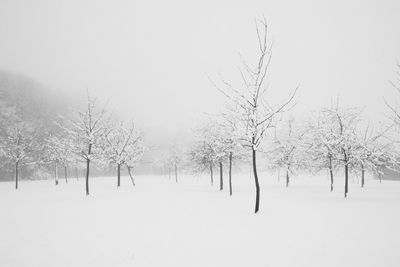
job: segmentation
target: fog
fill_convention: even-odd
[[[383,97],[390,99],[394,92],[388,81],[395,78],[396,60],[400,58],[400,33],[399,1],[233,1],[131,1],[6,1],[0,1],[0,69],[20,73],[38,80],[53,90],[84,97],[87,87],[92,94],[109,103],[112,109],[126,118],[132,118],[144,127],[153,127],[175,131],[189,128],[205,113],[217,113],[224,104],[224,97],[212,86],[207,77],[218,79],[220,74],[227,80],[238,82],[238,68],[241,63],[239,53],[251,64],[255,63],[257,48],[254,19],[265,14],[269,27],[269,36],[273,43],[273,56],[268,80],[271,99],[281,99],[300,83],[295,113],[300,116],[307,116],[309,111],[328,104],[338,95],[344,105],[364,106],[366,116],[371,120],[381,120],[384,116]]]

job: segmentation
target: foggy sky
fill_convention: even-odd
[[[269,23],[270,39],[273,43],[273,55],[268,82],[271,101],[283,99],[297,84],[301,85],[297,98],[296,114],[306,116],[308,111],[329,104],[334,97],[340,96],[342,103],[346,105],[365,106],[366,117],[378,121],[384,112],[383,96],[391,100],[395,94],[388,81],[395,78],[396,60],[400,59],[400,1],[218,1],[210,0],[193,2],[176,0],[168,1],[58,1],[50,0],[34,1],[0,0],[0,68],[29,75],[57,90],[69,91],[75,94],[85,94],[86,88],[103,100],[109,100],[112,108],[126,117],[134,119],[144,126],[155,126],[171,129],[181,129],[193,125],[193,121],[202,116],[203,112],[213,113],[223,108],[224,97],[208,82],[207,74],[215,78],[221,73],[226,80],[237,81],[240,62],[239,51],[250,64],[255,64],[257,49],[254,18],[264,15]]]

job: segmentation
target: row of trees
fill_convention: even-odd
[[[290,176],[298,171],[316,173],[326,169],[330,174],[330,190],[334,191],[334,175],[340,170],[344,170],[344,196],[347,197],[348,193],[349,173],[353,174],[361,177],[361,188],[365,183],[365,172],[367,171],[381,177],[385,169],[397,170],[399,163],[398,159],[399,152],[390,136],[393,132],[393,126],[376,130],[372,126],[362,124],[362,108],[341,108],[338,101],[330,107],[322,109],[318,112],[314,112],[315,116],[304,122],[297,122],[292,118],[285,121],[281,119],[273,124],[274,129],[266,133],[266,140],[257,144],[256,148],[249,146],[248,129],[237,123],[234,117],[223,115],[210,120],[195,129],[196,137],[188,153],[189,160],[194,166],[195,172],[209,172],[213,186],[214,167],[218,165],[220,172],[220,190],[223,190],[223,164],[229,164],[229,191],[232,196],[232,162],[236,160],[245,163],[252,162],[253,174],[257,174],[254,156],[255,151],[260,152],[262,157],[256,162],[262,162],[263,166],[276,171],[285,170],[286,186],[290,186]],[[259,202],[256,202],[256,212],[259,207]]]
[[[218,84],[211,79],[212,84],[228,99],[227,108],[216,121],[197,130],[198,137],[190,154],[193,161],[201,171],[209,167],[212,180],[213,175],[213,167],[217,162],[220,167],[221,186],[222,190],[222,164],[228,157],[231,169],[232,155],[239,154],[235,150],[239,148],[241,156],[250,154],[252,166],[256,193],[255,206],[255,213],[259,212],[260,198],[260,188],[257,170],[257,154],[260,152],[266,156],[266,162],[271,169],[286,169],[286,186],[289,186],[290,176],[294,171],[306,169],[315,172],[325,168],[329,170],[332,192],[334,184],[334,174],[337,169],[343,167],[345,175],[345,185],[344,196],[347,197],[349,175],[350,171],[361,173],[363,187],[365,181],[364,177],[367,170],[381,175],[385,168],[397,169],[398,155],[394,149],[394,144],[387,134],[392,127],[375,131],[373,127],[365,126],[362,131],[361,115],[362,110],[358,108],[341,108],[338,101],[330,107],[317,112],[317,116],[299,127],[294,125],[294,120],[290,120],[282,125],[281,120],[282,114],[291,109],[298,87],[289,93],[286,99],[275,105],[268,101],[266,82],[272,54],[271,47],[267,42],[268,28],[265,18],[256,21],[259,55],[253,67],[242,59],[242,67],[238,73],[242,83],[237,87],[222,78]],[[387,104],[392,111],[394,122],[399,126],[400,114],[398,107]],[[229,172],[229,179],[231,188],[231,170]],[[400,93],[400,86],[393,85]],[[274,134],[270,133],[275,128]]]
[[[22,119],[16,106],[1,105],[1,116],[0,151],[2,156],[14,165],[15,171],[15,188],[18,189],[19,168],[23,165],[54,165],[55,184],[58,185],[58,166],[63,167],[66,180],[67,178],[67,167],[85,165],[86,169],[85,191],[89,196],[89,186],[90,166],[92,162],[103,168],[114,166],[117,171],[117,186],[120,187],[121,168],[126,167],[134,185],[131,169],[135,167],[142,157],[145,149],[141,133],[135,127],[133,123],[126,125],[121,122],[115,122],[104,107],[100,109],[97,102],[88,95],[86,108],[68,116],[59,116],[52,129],[46,128],[41,125],[35,125]]]

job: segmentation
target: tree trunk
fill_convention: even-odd
[[[19,165],[19,161],[16,161],[15,164],[15,188],[17,191],[18,187],[18,175]]]
[[[277,171],[278,177],[278,184],[280,181],[280,169],[279,167]]]
[[[332,161],[332,157],[329,157],[329,164],[330,180],[330,187],[332,193],[333,190],[333,172]]]
[[[121,164],[117,164],[117,187],[120,187],[120,170]]]
[[[88,197],[89,193],[89,173],[90,163],[90,159],[87,159],[86,162],[86,182],[85,180],[86,184],[86,194]]]
[[[344,195],[346,199],[348,192],[348,163],[346,160],[345,165],[345,195]]]
[[[168,171],[169,179],[171,179],[171,172],[170,167],[168,167]]]
[[[256,214],[259,210],[260,194],[260,189],[258,177],[256,163],[256,151],[253,147],[252,150],[252,154],[253,172],[255,181],[256,193],[255,211]]]
[[[286,187],[290,186],[289,185],[289,167],[288,165],[286,172]]]
[[[64,166],[64,175],[66,183],[68,183],[67,174],[67,168],[68,167]]]
[[[90,164],[90,160],[91,159],[87,158],[86,163],[87,167],[86,165],[86,194],[88,197],[89,193],[89,178]],[[91,154],[92,144],[89,144],[88,151],[88,156],[92,155]]]
[[[211,186],[213,186],[213,167],[211,162],[210,164],[210,168],[211,182]]]
[[[57,187],[58,183],[58,170],[57,161],[55,161],[55,184]]]
[[[231,175],[232,171],[232,152],[230,152],[229,157],[229,184],[230,196],[232,196],[232,173]]]
[[[130,176],[133,186],[135,186],[135,183],[133,177],[131,173],[131,167],[128,166],[128,168],[127,166],[128,172]]]
[[[175,177],[176,183],[178,183],[178,175],[177,164],[174,165]]]
[[[75,171],[77,180],[79,180],[78,169],[79,168],[75,167]]]
[[[363,165],[360,167],[362,168],[361,173],[361,186],[363,189],[365,182],[365,178],[364,180],[365,176],[365,170]]]
[[[223,189],[223,167],[222,162],[219,162],[220,172],[220,191],[224,190]]]

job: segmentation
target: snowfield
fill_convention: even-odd
[[[146,176],[136,177],[136,187],[132,186],[129,177],[122,177],[122,188],[116,189],[116,177],[91,179],[89,197],[85,196],[84,179],[69,179],[68,185],[61,179],[58,187],[54,186],[54,181],[21,181],[19,190],[15,191],[11,182],[0,182],[0,266],[183,266],[364,266],[400,266],[400,182],[367,180],[365,189],[361,189],[357,181],[350,179],[349,198],[343,199],[343,175],[336,177],[335,191],[330,193],[328,177],[322,176],[302,176],[293,178],[289,188],[285,188],[283,179],[278,183],[276,176],[262,172],[260,179],[262,183],[261,194],[261,209],[258,215],[253,214],[255,196],[252,179],[247,175],[234,175],[234,195],[229,198],[226,176],[224,193],[218,190],[218,176],[213,187],[209,186],[209,176],[180,176],[178,184],[162,176]]]

